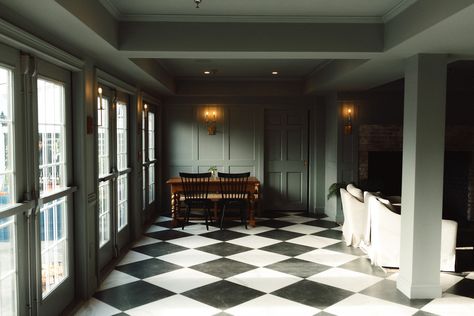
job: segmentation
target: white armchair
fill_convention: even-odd
[[[369,231],[367,227],[368,223],[368,213],[367,208],[363,201],[351,194],[345,189],[341,188],[340,191],[343,211],[344,217],[344,221],[342,229],[344,238],[347,246],[359,247],[361,242],[367,243],[368,239],[367,232]]]
[[[372,263],[380,266],[391,267],[399,267],[400,257],[401,218],[400,215],[392,211],[375,196],[370,196],[368,199],[368,208],[371,228],[370,235],[371,242],[368,253]],[[442,220],[441,249],[441,260],[440,262],[442,271],[454,271],[455,267],[455,252],[456,244],[457,222],[449,220]]]

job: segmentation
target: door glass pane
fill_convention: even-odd
[[[118,101],[117,106],[117,167],[119,171],[127,169],[128,164],[127,159],[128,161],[127,152],[127,105]]]
[[[117,212],[118,214],[117,227],[119,231],[127,225],[128,221],[128,182],[127,184],[128,178],[127,173],[118,177],[117,186],[118,208]]]
[[[98,101],[98,164],[99,162],[98,170],[99,178],[110,174],[110,170],[109,142],[109,127],[108,110],[109,106],[108,99],[103,97],[101,99],[99,96]]]
[[[38,146],[39,150],[40,188],[40,196],[65,188],[67,183],[66,174],[65,139],[65,90],[64,85],[43,79],[38,79],[38,120],[39,142]]]
[[[142,193],[143,191],[142,199],[142,203],[143,209],[146,209],[146,192],[147,188],[146,183],[146,169],[144,166],[142,169]]]
[[[149,204],[151,204],[155,199],[155,164],[153,163],[154,164],[150,164],[148,168],[149,176],[149,183],[148,190],[149,190],[148,194],[149,198]]]
[[[14,202],[13,189],[14,172],[13,159],[13,129],[12,106],[13,94],[12,75],[12,71],[6,68],[0,67],[0,207],[10,204]]]
[[[4,218],[0,218],[0,315],[17,315],[17,276],[16,257],[17,259],[16,245],[15,216]]]
[[[99,247],[101,247],[107,243],[110,239],[110,196],[110,181],[106,181],[99,184],[99,192],[98,196],[99,210]]]
[[[148,114],[148,157],[149,161],[151,161],[155,159],[155,117],[154,113],[150,112]]]
[[[143,163],[147,161],[146,158],[147,158],[146,155],[146,112],[142,112],[142,161]]]
[[[42,294],[43,298],[47,296],[53,290],[68,276],[68,256],[67,207],[66,198],[64,197],[42,205],[40,212],[40,230],[41,252],[41,274]]]

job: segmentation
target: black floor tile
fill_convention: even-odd
[[[303,236],[304,234],[293,232],[282,230],[277,230],[272,230],[257,234],[257,236],[265,237],[270,238],[276,239],[284,241],[298,237]]]
[[[150,237],[162,240],[169,240],[178,238],[183,237],[191,236],[193,235],[180,230],[166,230],[162,231],[144,234]]]
[[[149,255],[149,256],[156,257],[176,252],[185,250],[189,249],[184,247],[166,242],[158,242],[158,243],[147,245],[136,247],[132,249],[132,250]]]
[[[258,297],[265,294],[265,293],[227,281],[223,280],[182,293],[185,296],[220,309],[227,309]]]
[[[153,259],[148,259],[116,267],[116,270],[126,273],[138,278],[142,279],[153,276],[159,274],[170,272],[181,268],[183,268],[179,266],[159,259],[151,258]]]
[[[359,248],[356,248],[351,246],[347,246],[345,242],[340,242],[326,247],[323,248],[329,250],[330,250],[347,254],[349,254],[357,256],[362,256],[366,254]]]
[[[211,238],[223,241],[228,241],[234,239],[244,237],[249,235],[237,232],[236,232],[229,230],[217,230],[219,231],[215,231],[207,233],[201,234],[200,236]]]
[[[437,314],[433,314],[428,312],[419,310],[417,313],[413,314],[413,316],[438,316]]]
[[[320,309],[324,309],[354,294],[353,292],[322,284],[306,280],[301,281],[271,293],[272,294],[281,297],[307,305],[315,307]]]
[[[343,238],[342,231],[329,229],[319,232],[315,233],[312,235],[318,236],[335,239],[342,240],[343,240]]]
[[[111,316],[129,316],[129,315],[123,312],[120,312],[122,313],[118,313]]]
[[[281,221],[277,219],[271,219],[269,220],[262,221],[257,224],[260,226],[264,226],[274,228],[280,228],[290,226],[295,224],[289,222],[283,221]]]
[[[307,246],[291,243],[285,242],[281,242],[261,248],[259,249],[280,254],[294,257],[310,251],[314,251],[314,248]]]
[[[322,311],[318,313],[313,316],[336,316],[336,315],[328,313],[329,312]]]
[[[95,293],[94,297],[120,310],[126,310],[158,300],[174,295],[175,293],[143,281],[138,281],[130,283]]]
[[[163,227],[168,228],[174,228],[173,225],[173,221],[171,220],[166,220],[168,221],[157,222],[152,225],[154,225]]]
[[[314,226],[326,228],[335,228],[339,226],[337,223],[331,221],[321,220],[313,220],[315,221],[306,222],[303,224]]]
[[[307,278],[315,274],[328,270],[332,267],[319,264],[307,261],[294,258],[291,258],[265,267],[266,268],[293,275],[304,278]]]
[[[374,297],[391,302],[408,306],[416,308],[421,308],[425,305],[431,301],[431,299],[410,299],[406,297],[403,293],[398,290],[396,286],[396,282],[391,280],[383,280],[360,292],[362,294]]]
[[[474,298],[474,280],[466,278],[458,282],[448,289],[446,292],[457,295],[462,296],[471,297],[469,298]]]
[[[341,268],[354,271],[363,273],[375,276],[385,278],[390,276],[394,272],[386,272],[379,267],[375,265],[372,265],[369,259],[367,258],[359,258],[339,266],[339,268]]]
[[[233,255],[242,252],[252,250],[252,248],[250,248],[225,242],[221,242],[221,243],[214,244],[197,248],[195,249],[202,251],[217,255],[224,257]]]
[[[258,267],[226,258],[219,259],[204,263],[193,266],[191,268],[198,271],[219,277],[224,279],[247,271],[252,270]]]

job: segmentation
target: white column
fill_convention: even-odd
[[[406,63],[405,74],[405,88],[403,144],[402,198],[400,272],[397,284],[397,288],[410,298],[433,298],[441,296],[440,273],[441,224],[442,212],[445,120],[446,82],[446,55],[428,55],[422,54],[409,58]]]

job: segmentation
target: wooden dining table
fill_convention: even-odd
[[[180,215],[180,201],[183,190],[183,186],[180,177],[172,177],[166,181],[166,184],[170,186],[170,196],[172,220],[172,225],[176,226],[180,220],[184,220],[184,216]],[[255,210],[260,194],[260,181],[255,177],[248,177],[247,187],[249,200],[248,219],[248,224],[253,227],[255,227]],[[218,203],[222,196],[220,192],[220,181],[218,177],[209,179],[209,192],[208,196],[214,203],[213,217],[217,221],[218,211]]]

